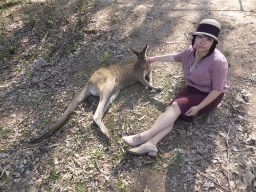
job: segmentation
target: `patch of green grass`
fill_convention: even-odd
[[[14,38],[10,38],[12,39],[8,41],[9,40],[3,39],[1,42],[5,45],[2,47],[0,47],[0,61],[4,61],[7,62],[9,61],[16,55],[17,51],[15,44],[15,40]]]
[[[0,145],[0,150],[5,150],[6,149],[8,145],[2,145],[1,147]]]
[[[21,67],[20,66],[16,66],[14,69],[14,71],[18,72],[21,71]]]
[[[168,88],[170,85],[172,81],[172,79],[169,74],[166,74],[163,79],[164,79],[164,81],[161,86],[166,87],[164,88]]]
[[[227,56],[231,55],[231,51],[230,50],[226,50],[224,53],[225,56]]]
[[[22,128],[21,133],[23,137],[27,137],[31,135],[31,131],[27,128],[23,126],[22,125],[23,130]]]
[[[82,76],[84,77],[88,76],[87,75],[85,71],[82,71]]]
[[[130,116],[126,115],[125,116],[124,122],[126,126],[126,127],[130,127],[131,125],[130,120],[129,122]]]
[[[92,2],[92,6],[96,7],[99,1],[100,0],[96,0]]]
[[[11,136],[15,133],[14,130],[13,130],[10,128],[4,126],[0,126],[0,135],[5,139],[11,138],[9,137]],[[0,148],[5,149],[5,146],[1,146]]]
[[[94,159],[97,159],[98,160],[102,158],[103,156],[102,150],[101,152],[98,148],[94,154]]]
[[[48,52],[44,53],[43,53],[42,57],[48,62],[50,62],[50,53]]]
[[[148,172],[152,174],[153,172],[154,174],[155,168],[152,166],[148,166],[150,167],[147,167]]]
[[[181,156],[180,158],[179,156],[170,164],[169,169],[170,172],[174,172],[180,169],[180,167],[179,167],[182,162]]]
[[[174,94],[176,95],[182,91],[185,87],[186,86],[185,81],[183,81],[180,79],[178,79],[176,85],[173,89],[174,89]]]
[[[113,167],[114,165],[115,167],[116,163],[119,163],[117,162],[121,159],[124,152],[122,148],[118,149],[115,153],[114,151],[111,155],[111,158],[110,158],[112,162]]]
[[[77,182],[75,185],[75,189],[76,187],[77,191],[85,192],[89,191],[86,189],[87,183],[83,181],[79,181],[81,182]]]
[[[111,24],[114,24],[121,21],[123,18],[123,16],[113,11],[112,14]],[[112,8],[111,9],[112,11]]]
[[[28,77],[32,78],[34,76],[32,72],[30,71],[28,71]]]
[[[102,66],[104,66],[110,63],[109,58],[110,57],[109,53],[104,53],[104,55],[102,59]]]
[[[121,191],[125,191],[127,185],[126,185],[124,181],[120,180],[119,180],[116,185],[117,188]]]
[[[6,128],[2,126],[0,126],[0,133],[3,134],[9,134],[15,132],[10,128]]]
[[[60,171],[51,171],[50,173],[50,177],[51,183],[52,181],[55,185],[56,180],[59,180],[61,173]]]
[[[51,120],[50,118],[46,118],[42,120],[41,121],[41,122],[39,126],[38,125],[39,128],[44,126],[48,123],[52,121]]]
[[[55,94],[51,93],[48,95],[43,97],[45,98],[49,101],[53,101],[53,95]]]

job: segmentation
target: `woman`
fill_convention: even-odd
[[[179,117],[188,122],[192,122],[192,117],[199,113],[207,112],[216,108],[223,98],[225,92],[227,92],[227,78],[228,64],[224,55],[216,48],[216,44],[218,44],[218,38],[220,31],[220,23],[212,19],[206,19],[201,21],[195,33],[193,34],[192,45],[181,52],[177,54],[153,57],[147,58],[147,63],[151,63],[155,61],[170,62],[182,62],[183,70],[187,86],[171,101],[165,112],[161,114],[152,127],[152,128],[137,135],[125,136],[122,137],[123,142],[131,146],[139,146],[135,148],[126,151],[132,154],[137,155],[147,154],[150,156],[157,156],[158,151],[156,146],[158,142],[172,130],[175,120]]]

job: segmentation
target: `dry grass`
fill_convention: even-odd
[[[248,113],[249,103],[247,93],[238,88],[242,84],[232,84],[221,106],[207,116],[198,116],[191,125],[178,120],[173,131],[157,145],[161,155],[155,159],[146,156],[136,157],[128,154],[124,151],[128,146],[121,142],[122,135],[137,133],[148,129],[174,96],[184,87],[181,64],[154,63],[153,84],[164,88],[160,94],[151,91],[138,84],[122,91],[117,100],[111,104],[103,120],[111,133],[113,139],[107,140],[93,123],[92,117],[98,102],[97,98],[89,97],[79,106],[60,131],[51,138],[33,146],[28,143],[32,138],[43,133],[54,123],[77,93],[81,90],[94,70],[103,65],[128,62],[134,59],[133,54],[129,51],[131,47],[142,48],[146,42],[150,44],[148,54],[155,55],[180,51],[191,42],[183,33],[173,33],[174,28],[184,31],[195,29],[194,23],[182,13],[175,15],[173,2],[167,1],[162,5],[160,1],[153,13],[148,11],[152,5],[147,1],[147,7],[136,1],[101,1],[49,1],[6,1],[0,3],[0,84],[0,191],[146,191],[220,191],[222,186],[225,190],[242,191],[255,190],[255,140],[253,123],[254,115]],[[223,32],[239,35],[240,28],[230,28],[225,18]],[[175,6],[194,6],[197,2],[192,3],[177,1]],[[225,48],[227,57],[232,57],[235,50],[231,47]],[[246,86],[254,86],[250,82],[254,81],[253,76],[251,81],[246,81]],[[39,65],[36,61],[44,58],[45,63]],[[239,57],[238,63],[249,61]],[[226,43],[227,37],[223,35],[221,41]],[[233,66],[237,65],[235,61],[230,59]],[[230,76],[235,81],[238,77]],[[151,35],[156,33],[153,41]],[[168,45],[164,42],[175,42]],[[166,13],[164,23],[162,17]],[[169,32],[172,36],[166,36]]]

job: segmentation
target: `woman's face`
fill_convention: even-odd
[[[197,35],[195,41],[194,45],[195,49],[201,52],[209,52],[210,49],[214,41],[212,38],[205,36],[201,36]]]

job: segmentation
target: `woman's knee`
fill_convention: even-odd
[[[180,108],[179,107],[178,103],[174,101],[171,105],[173,107],[178,108],[176,107]]]
[[[166,110],[170,109],[179,110],[180,112],[180,110],[179,106],[177,102],[174,102],[166,108]]]
[[[166,112],[169,113],[169,112],[174,113],[178,115],[181,113],[180,107],[179,106],[177,102],[173,102],[171,105],[166,108]]]

